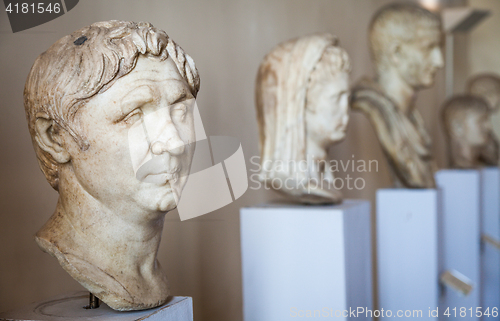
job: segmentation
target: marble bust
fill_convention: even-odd
[[[199,89],[199,77],[194,62],[164,31],[154,28],[151,24],[119,21],[107,21],[93,24],[60,39],[37,58],[29,74],[24,90],[24,102],[29,129],[40,167],[49,183],[59,194],[57,206],[52,216],[36,235],[35,239],[40,248],[55,257],[66,272],[87,289],[115,310],[140,310],[159,306],[169,299],[168,281],[156,259],[166,212],[175,208],[188,175],[194,150],[193,101]],[[133,141],[132,128],[142,127],[147,134],[143,142]],[[142,158],[144,167],[135,168],[133,162]]]
[[[316,34],[298,38],[279,44],[264,58],[260,65],[256,82],[256,104],[259,133],[261,164],[259,179],[268,188],[280,192],[296,201],[304,203],[338,203],[342,201],[341,193],[334,187],[334,176],[326,160],[328,147],[344,138],[349,117],[348,106],[350,61],[346,52],[339,46],[336,38],[329,34]]]
[[[442,112],[442,119],[449,147],[448,152],[451,167],[467,169],[472,168],[477,168],[483,166],[494,166],[498,164],[499,156],[499,145],[492,131],[490,120],[490,110],[488,102],[480,97],[472,95],[456,95],[445,102]]]
[[[351,103],[352,108],[365,114],[373,125],[383,151],[389,163],[396,186],[411,188],[431,188],[435,186],[434,175],[436,165],[431,152],[431,139],[426,130],[422,119],[415,107],[416,94],[421,89],[429,87],[433,84],[436,71],[443,66],[441,46],[442,35],[440,18],[432,13],[416,5],[404,3],[396,3],[384,6],[375,14],[370,24],[369,39],[372,58],[375,68],[375,75],[373,79],[364,78],[352,88]]]
[[[467,87],[467,92],[472,95],[478,96],[484,98],[488,103],[488,105],[492,113],[497,112],[500,108],[500,77],[494,74],[488,73],[480,74],[475,76],[468,80]]]

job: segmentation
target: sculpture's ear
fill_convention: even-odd
[[[389,46],[390,59],[393,64],[398,65],[400,65],[399,64],[401,60],[401,56],[402,52],[401,53],[402,46],[400,42],[393,41]]]
[[[40,148],[51,155],[56,162],[61,163],[66,163],[72,159],[70,155],[63,145],[61,136],[59,134],[59,130],[58,126],[47,114],[43,113],[39,113],[36,115],[35,128],[36,133],[35,140]]]
[[[458,121],[452,121],[451,124],[451,134],[457,136],[461,138],[464,136],[464,127],[462,123]]]

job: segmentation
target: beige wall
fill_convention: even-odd
[[[112,0],[100,1],[82,1],[69,13],[53,21],[27,31],[12,34],[4,10],[0,14],[0,91],[2,116],[0,120],[1,179],[0,188],[0,312],[67,291],[81,289],[80,285],[65,273],[55,260],[39,250],[32,237],[48,218],[55,207],[57,195],[46,182],[38,168],[25,121],[22,100],[23,84],[34,59],[60,37],[95,21],[114,19],[149,21],[169,34],[195,59],[201,75],[201,88],[198,103],[208,135],[226,135],[238,137],[242,142],[247,161],[254,155],[258,155],[257,136],[253,97],[255,73],[261,59],[275,44],[293,37],[319,31],[329,31],[339,36],[342,45],[350,54],[353,66],[352,81],[356,80],[365,74],[371,74],[371,65],[367,48],[367,28],[369,20],[376,8],[390,1],[382,0],[189,0],[178,1],[152,0],[136,1]],[[193,296],[196,320],[241,321],[241,274],[238,208],[277,198],[272,192],[249,190],[242,198],[229,206],[196,219],[180,222],[176,212],[168,213],[159,258],[169,278],[173,294]],[[366,180],[365,190],[344,190],[345,197],[373,199],[377,188],[391,186],[387,166],[371,126],[362,115],[354,114],[351,119],[346,140],[331,149],[331,156],[336,159],[379,160],[379,173],[347,173]],[[436,87],[422,92],[418,98],[418,105],[436,142],[434,147],[439,163],[443,165],[443,144],[437,117],[437,108],[443,100],[444,78],[442,72],[438,74]],[[255,168],[248,162],[249,169]]]
[[[489,9],[492,13],[487,19],[471,32],[470,36],[469,57],[469,69],[470,75],[485,72],[492,72],[500,75],[500,37],[497,35],[500,30],[500,1],[492,0],[469,0],[471,6],[480,9]],[[498,137],[500,137],[500,113],[497,112],[492,118],[494,129]]]

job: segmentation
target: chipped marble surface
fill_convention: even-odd
[[[55,257],[66,271],[83,286],[115,310],[140,310],[161,306],[170,296],[167,279],[157,259],[157,254],[166,212],[175,208],[188,176],[194,148],[193,104],[184,103],[195,98],[199,88],[199,77],[193,60],[163,32],[146,23],[108,21],[91,25],[62,38],[37,59],[28,77],[25,90],[25,106],[30,131],[41,168],[49,182],[60,194],[54,214],[34,237],[41,249]],[[143,179],[137,176],[131,160],[146,157],[161,160],[145,174]],[[138,124],[144,127],[146,148],[137,148],[141,144],[132,143],[129,134],[131,128]]]

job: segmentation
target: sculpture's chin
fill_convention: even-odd
[[[158,205],[158,211],[165,212],[171,211],[177,207],[177,205],[173,197],[172,193],[167,196],[161,199]]]
[[[434,71],[435,72],[431,72],[423,78],[420,84],[419,88],[419,89],[423,89],[432,87],[433,86],[436,72]]]
[[[331,143],[332,144],[334,144],[340,142],[345,139],[346,135],[345,131],[346,129],[347,128],[342,128],[342,129],[335,133],[330,137]]]

